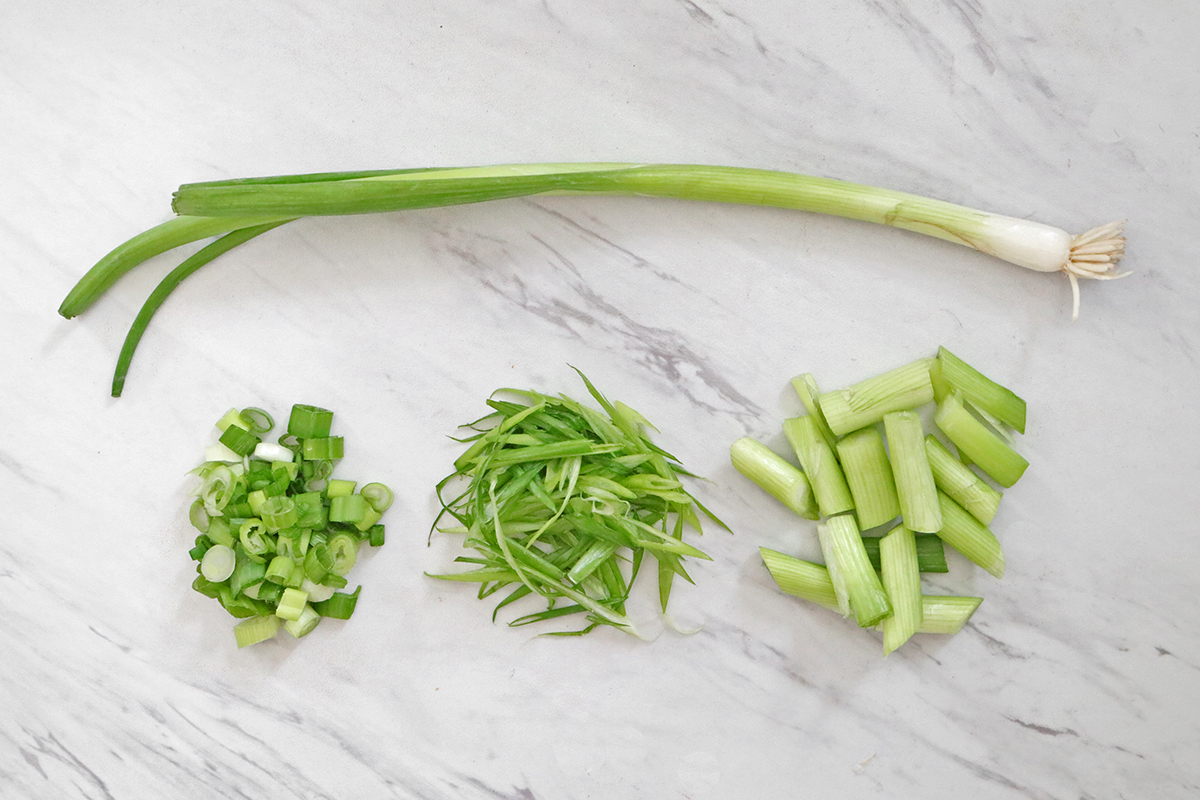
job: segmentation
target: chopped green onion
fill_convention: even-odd
[[[1012,391],[991,380],[943,347],[939,347],[938,356],[941,377],[949,391],[958,391],[962,397],[1008,426],[1023,434],[1026,423],[1026,403]]]
[[[846,599],[860,627],[871,627],[892,612],[892,608],[878,576],[867,557],[858,528],[852,515],[844,514],[830,518],[817,527],[826,559],[826,566],[840,573]],[[835,591],[839,590],[839,580],[834,578]],[[843,601],[839,593],[839,605]]]
[[[983,601],[982,597],[925,595],[922,598],[922,622],[917,632],[954,635],[959,632]]]
[[[216,544],[204,551],[200,570],[205,579],[214,583],[220,583],[230,578],[234,571],[236,560],[234,549],[224,545]]]
[[[265,580],[277,584],[286,586],[291,581],[296,565],[292,558],[286,556],[278,555],[271,560],[265,574]]]
[[[327,548],[333,563],[329,571],[338,576],[344,576],[352,569],[356,562],[359,544],[359,539],[351,534],[342,532],[332,535],[327,544]]]
[[[357,484],[353,481],[338,479],[332,479],[328,481],[325,493],[328,498],[342,497],[352,495]]]
[[[882,620],[885,656],[898,648],[918,630],[922,616],[921,584],[914,536],[913,532],[901,524],[884,536],[880,542],[882,571],[882,582],[893,611],[892,615]]]
[[[235,426],[247,431],[250,431],[250,423],[245,420],[237,409],[231,407],[216,423],[216,427],[222,432],[226,431],[231,426]]]
[[[204,500],[198,498],[192,505],[189,510],[189,520],[195,528],[203,533],[207,531],[211,523],[211,518],[205,508]]]
[[[308,593],[298,589],[288,588],[284,591],[274,614],[282,619],[292,621],[299,620],[303,611],[307,607]]]
[[[391,489],[382,483],[374,482],[364,486],[359,490],[359,494],[363,496],[374,510],[381,514],[387,510],[392,504],[394,499],[394,495]]]
[[[998,540],[990,529],[943,492],[937,492],[944,526],[936,533],[948,545],[952,547],[973,562],[998,578],[1002,578],[1005,570],[1005,558]]]
[[[292,636],[298,639],[304,637],[317,627],[322,617],[309,605],[305,604],[301,610],[300,614],[295,620],[289,620],[284,623],[285,630]]]
[[[272,416],[266,411],[257,407],[248,407],[240,410],[240,416],[247,424],[247,429],[252,433],[260,435],[270,432],[274,427],[274,421]]]
[[[259,511],[263,522],[269,532],[275,533],[295,525],[299,518],[295,502],[292,498],[282,495],[268,497],[262,504]]]
[[[742,437],[734,442],[731,448],[731,461],[736,470],[798,515],[808,519],[818,519],[819,515],[817,503],[808,478],[800,470],[764,445],[749,437]]]
[[[855,384],[848,388],[822,394],[817,401],[832,432],[840,436],[881,421],[887,413],[898,411],[907,411],[933,401],[934,395],[929,373],[931,359],[922,359]]]
[[[815,417],[807,415],[788,419],[783,422],[783,430],[797,457],[810,484],[817,501],[819,512],[822,516],[830,516],[852,510],[854,503],[846,479],[834,453],[821,433]]]
[[[312,607],[320,616],[346,620],[351,618],[355,610],[362,586],[358,586],[353,593],[334,593],[326,600],[311,603]]]
[[[257,459],[278,463],[283,462],[291,464],[294,463],[295,454],[288,448],[280,444],[264,442],[261,442],[255,446],[252,456]]]
[[[227,447],[233,452],[241,456],[249,455],[261,441],[259,437],[242,428],[235,425],[231,425],[220,435],[219,442]]]
[[[325,409],[309,405],[298,404],[293,406],[289,418],[287,433],[301,440],[308,439],[321,439],[329,436],[332,428],[333,412]]]
[[[354,524],[362,521],[369,507],[365,499],[360,495],[340,495],[331,497],[328,515],[330,522],[340,522]]]
[[[282,624],[282,620],[273,616],[259,616],[248,618],[234,627],[235,638],[239,649],[259,643],[274,638]]]
[[[900,506],[891,466],[882,438],[875,427],[866,427],[848,434],[837,442],[837,451],[853,501],[860,528],[870,529],[886,523],[900,514]]]
[[[1002,495],[957,458],[931,433],[925,440],[927,454],[937,487],[948,495],[985,525],[989,525],[997,513]]]
[[[233,571],[229,579],[229,587],[234,597],[242,593],[246,588],[262,582],[265,578],[266,568],[265,560],[248,553],[241,545],[233,547],[236,557],[236,563]]]
[[[307,438],[301,440],[301,455],[308,460],[329,461],[343,458],[344,452],[344,444],[343,437],[326,437],[322,438]]]
[[[379,547],[384,545],[385,541],[385,526],[381,524],[374,524],[369,528],[368,535],[368,544],[372,547]]]
[[[939,403],[934,419],[936,424],[957,448],[976,465],[1003,487],[1011,487],[1019,480],[1028,466],[1028,462],[999,437],[973,416],[963,405],[961,396],[956,392],[952,392]]]
[[[906,527],[915,532],[937,532],[942,526],[942,522],[936,487],[925,449],[923,429],[918,415],[911,411],[894,411],[884,416],[884,424],[889,450],[889,457],[894,475],[902,518]]]

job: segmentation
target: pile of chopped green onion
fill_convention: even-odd
[[[473,565],[469,571],[430,575],[445,580],[478,583],[480,600],[505,590],[493,613],[530,595],[545,602],[545,609],[522,615],[508,624],[518,626],[584,613],[587,627],[550,635],[581,635],[603,624],[635,633],[625,604],[647,553],[657,562],[658,596],[664,615],[675,577],[693,582],[684,565],[685,558],[712,559],[682,539],[686,526],[701,534],[700,513],[725,527],[685,489],[679,477],[690,476],[677,459],[651,442],[644,432],[651,425],[638,413],[621,402],[610,402],[579,372],[589,392],[604,411],[599,411],[567,397],[513,389],[500,389],[486,401],[492,412],[465,427],[475,432],[459,440],[470,444],[437,489],[443,508],[434,524],[435,530],[464,535],[464,547],[474,554],[456,557],[455,562]],[[439,522],[447,515],[458,524],[439,528]]]
[[[233,628],[239,649],[273,638],[281,627],[297,639],[309,634],[323,618],[348,619],[353,615],[362,587],[342,593],[362,545],[383,546],[386,533],[381,520],[394,495],[384,484],[371,483],[358,487],[356,482],[333,477],[334,464],[344,455],[344,438],[332,435],[332,411],[299,403],[292,408],[287,429],[275,442],[264,441],[275,425],[271,415],[260,408],[232,409],[216,423],[220,438],[206,449],[204,462],[193,471],[200,481],[188,516],[200,533],[188,555],[198,564],[193,589],[218,601],[232,616],[244,620]]]
[[[1005,572],[1005,557],[990,527],[1002,497],[1000,489],[1014,486],[1029,464],[1013,447],[1013,433],[1025,432],[1026,404],[1015,393],[991,380],[943,347],[934,358],[922,359],[841,390],[821,393],[811,373],[791,381],[808,413],[785,421],[782,427],[800,467],[748,436],[733,443],[730,456],[735,468],[798,515],[818,522],[817,533],[825,564],[812,563],[768,548],[759,548],[763,561],[781,590],[855,618],[859,627],[882,628],[885,656],[917,633],[957,633],[981,604],[982,598],[922,594],[921,572],[948,572],[943,545],[949,546],[999,579]],[[920,408],[934,403],[933,423],[951,445],[924,431]],[[863,534],[877,528],[882,535]]]

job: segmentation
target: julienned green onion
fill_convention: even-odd
[[[463,536],[467,553],[456,559],[472,569],[429,576],[449,581],[478,583],[480,599],[505,590],[496,610],[530,597],[546,605],[508,624],[518,626],[582,613],[588,622],[584,628],[563,633],[585,633],[603,624],[634,632],[626,607],[630,589],[648,558],[657,563],[659,604],[665,613],[675,577],[691,582],[683,560],[709,557],[683,539],[686,529],[701,530],[701,514],[721,524],[684,488],[680,478],[690,475],[674,457],[654,444],[644,432],[648,422],[627,406],[607,400],[582,373],[578,374],[600,410],[566,397],[512,389],[499,390],[487,401],[493,413],[467,426],[466,450],[455,462],[455,470],[436,487],[443,506],[434,529]],[[438,527],[446,517],[456,523]]]
[[[784,420],[783,429],[811,485],[817,501],[819,511],[822,516],[832,516],[854,509],[854,502],[838,459],[822,434],[815,417],[811,414]]]
[[[1011,487],[1020,479],[1028,466],[1028,461],[1018,453],[998,435],[975,417],[964,406],[962,396],[956,391],[944,397],[939,404],[934,419],[937,426],[958,449],[977,466],[1003,487]]]
[[[954,242],[1035,271],[1066,273],[1072,288],[1073,318],[1078,316],[1080,278],[1111,279],[1124,276],[1114,268],[1125,252],[1120,222],[1109,223],[1074,237],[1055,227],[897,191],[796,173],[726,166],[613,163],[514,164],[476,167],[388,170],[293,175],[180,185],[171,205],[179,216],[136,236],[107,254],[83,276],[60,305],[59,313],[68,318],[81,314],[127,272],[156,255],[210,237],[221,237],[185,261],[157,287],[130,330],[112,391],[119,396],[134,349],[157,308],[184,279],[219,255],[275,227],[305,216],[371,213],[463,204],[535,195],[603,194],[759,205],[833,215],[891,226]]]
[[[265,619],[286,620],[282,627],[296,637],[308,635],[324,613],[346,620],[353,613],[360,592],[356,590],[352,600],[337,599],[364,541],[380,547],[383,543],[382,512],[392,500],[391,490],[379,483],[364,484],[369,493],[354,492],[357,482],[333,477],[333,459],[312,459],[312,453],[341,457],[341,437],[331,436],[332,412],[311,406],[298,406],[290,420],[293,430],[281,436],[278,444],[265,441],[232,460],[207,461],[192,471],[201,482],[190,514],[193,524],[202,532],[189,552],[200,573],[192,586],[199,592],[217,600],[232,616],[248,620],[235,629],[239,647],[272,638],[280,626]],[[218,423],[218,430],[237,444],[239,436],[266,437],[275,423],[267,411],[253,407],[228,412]],[[332,503],[339,503],[339,514],[329,515]],[[332,498],[324,485],[335,486]]]
[[[915,411],[895,411],[884,416],[884,426],[888,444],[890,461],[895,480],[902,518],[906,527],[916,532],[936,533],[941,528],[942,522],[935,484],[925,448],[924,435],[920,418]]]
[[[838,611],[833,585],[826,567],[766,548],[760,548],[760,555],[777,586],[785,593],[811,602],[833,611]],[[965,596],[921,595],[921,621],[916,632],[924,634],[955,634],[962,628],[982,602],[982,598]]]
[[[925,438],[926,451],[937,488],[952,498],[985,525],[989,525],[997,513],[1002,494],[958,459],[934,436],[934,435],[930,434]]]
[[[839,436],[881,421],[889,412],[910,410],[935,400],[929,370],[932,359],[922,359],[865,380],[844,389],[823,393],[818,399],[821,410],[832,432]]]
[[[803,517],[815,520],[819,518],[817,503],[807,476],[795,466],[761,443],[751,437],[742,437],[734,442],[730,449],[731,461],[736,470],[795,513]]]
[[[837,442],[837,454],[853,499],[854,509],[861,529],[870,529],[890,521],[900,514],[900,506],[891,465],[881,436],[875,427],[867,427],[846,435]]]

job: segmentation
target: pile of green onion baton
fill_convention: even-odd
[[[578,373],[602,412],[569,398],[513,389],[500,389],[486,401],[492,412],[465,427],[475,432],[461,439],[469,448],[455,461],[454,471],[437,486],[443,509],[434,523],[434,530],[461,535],[470,553],[454,560],[474,567],[467,571],[430,575],[443,580],[479,583],[479,599],[504,591],[492,615],[527,596],[544,602],[545,608],[516,618],[509,625],[520,626],[583,613],[588,623],[580,629],[552,632],[547,635],[581,635],[603,625],[637,633],[625,604],[648,554],[657,564],[658,596],[664,615],[675,577],[693,582],[684,565],[685,558],[712,559],[682,538],[686,527],[701,533],[701,514],[726,527],[684,488],[679,478],[690,475],[674,456],[655,445],[645,434],[646,418],[624,404],[607,400],[582,373]],[[446,516],[457,524],[437,527]]]
[[[750,437],[739,438],[730,449],[734,467],[801,517],[819,521],[817,533],[825,565],[809,562],[766,548],[759,548],[764,562],[781,590],[855,618],[859,627],[882,627],[885,656],[899,647],[915,633],[957,633],[980,605],[983,598],[922,594],[921,572],[948,572],[943,545],[948,545],[998,579],[1005,573],[1005,559],[999,541],[990,528],[1002,496],[1000,489],[1014,486],[1029,464],[1012,446],[1013,434],[1025,432],[1026,404],[1015,393],[991,380],[943,347],[935,358],[922,359],[841,390],[821,393],[811,373],[791,381],[809,413],[785,420],[782,428],[801,468]],[[957,451],[957,456],[937,436],[925,433],[920,408],[935,403],[933,423]],[[861,532],[889,527],[882,536],[863,536]]]
[[[239,648],[272,639],[282,627],[295,638],[304,637],[324,618],[349,619],[355,611],[361,588],[341,593],[362,545],[382,546],[386,535],[381,519],[393,500],[393,492],[380,482],[357,487],[357,482],[332,477],[335,463],[344,456],[344,437],[331,435],[333,412],[312,405],[293,406],[286,431],[275,444],[262,440],[275,426],[269,413],[255,407],[229,411],[216,424],[221,437],[207,449],[205,461],[193,471],[200,479],[189,517],[200,533],[189,554],[198,564],[193,589],[216,600],[233,616],[244,620],[233,628]]]

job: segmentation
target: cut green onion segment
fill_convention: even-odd
[[[837,454],[853,499],[853,504],[860,528],[871,529],[890,521],[900,514],[900,506],[891,465],[881,436],[876,428],[868,427],[848,434],[837,442]]]
[[[801,517],[814,520],[819,518],[817,503],[807,476],[793,465],[761,443],[749,437],[742,437],[734,442],[731,448],[731,461],[736,470]]]
[[[1012,391],[990,379],[945,348],[939,347],[938,357],[940,380],[945,384],[945,390],[959,392],[964,398],[983,411],[1020,433],[1025,434],[1026,418],[1026,403]]]
[[[254,407],[227,412],[216,425],[222,436],[247,453],[230,461],[206,461],[194,470],[201,483],[188,516],[200,532],[190,552],[199,573],[192,588],[218,601],[232,616],[246,620],[234,628],[239,648],[273,638],[281,626],[297,639],[310,633],[324,615],[346,620],[354,613],[361,587],[351,595],[336,592],[347,585],[346,576],[357,563],[358,551],[365,541],[376,547],[383,544],[382,515],[392,500],[392,490],[380,483],[365,483],[366,494],[354,492],[357,481],[332,478],[333,460],[304,457],[306,443],[319,443],[310,453],[341,456],[341,437],[331,436],[332,412],[310,406],[296,406],[290,420],[291,430],[278,446],[260,442],[249,451],[250,441],[268,433],[275,425],[268,411]],[[310,487],[316,481],[335,487],[334,493]],[[329,513],[336,502],[339,513]]]
[[[929,369],[932,359],[923,359],[857,383],[845,389],[823,393],[818,399],[819,406],[832,432],[839,436],[881,421],[887,413],[898,411],[907,411],[933,401],[934,395]]]
[[[880,543],[881,567],[881,579],[893,613],[882,620],[885,656],[896,650],[918,630],[922,615],[921,586],[914,533],[901,524],[884,536]]]
[[[59,313],[70,319],[86,310],[127,272],[155,256],[208,237],[222,237],[184,262],[155,291],[129,333],[113,385],[114,396],[119,396],[134,349],[155,311],[185,278],[218,256],[268,230],[301,217],[386,212],[472,203],[536,195],[594,194],[668,198],[766,206],[826,214],[891,226],[960,244],[1035,271],[1066,273],[1072,290],[1072,318],[1079,316],[1078,279],[1115,279],[1127,274],[1114,269],[1125,252],[1121,222],[1113,222],[1073,237],[1059,228],[892,190],[789,172],[709,165],[601,163],[514,164],[463,168],[387,170],[280,176],[184,184],[176,191],[171,206],[179,216],[136,236],[108,253],[82,277],[60,305]]]
[[[860,627],[872,627],[892,612],[892,608],[879,578],[867,557],[856,523],[851,515],[845,514],[830,518],[817,527],[828,566],[840,573],[842,579],[833,581],[841,603],[841,589],[845,594],[846,600]]]
[[[797,457],[815,495],[821,516],[831,516],[853,510],[854,502],[844,474],[835,454],[824,437],[814,415],[808,415],[784,420],[783,430]]]
[[[939,403],[934,419],[937,426],[958,449],[977,466],[1003,487],[1011,487],[1020,479],[1029,463],[1000,437],[972,415],[965,407],[958,392],[952,392]]]
[[[916,532],[936,533],[942,526],[942,522],[936,487],[926,452],[920,417],[914,411],[895,411],[884,416],[884,423],[893,475],[894,475],[902,518],[906,527]]]
[[[939,491],[938,496],[944,526],[936,533],[945,543],[997,578],[1002,578],[1006,569],[1005,558],[998,540],[990,529],[970,514],[946,494]]]
[[[925,438],[926,451],[937,488],[948,495],[986,526],[990,524],[998,510],[1003,495],[957,458],[934,435],[930,434]]]

